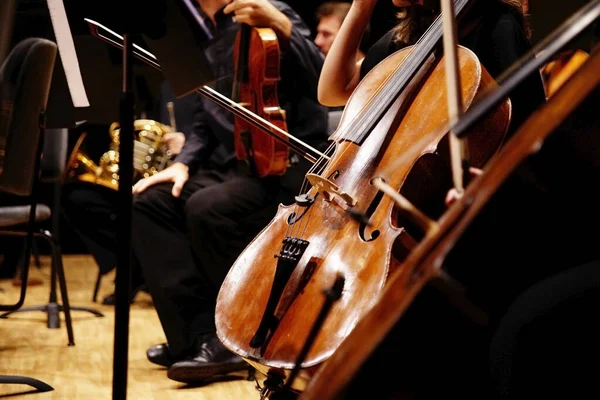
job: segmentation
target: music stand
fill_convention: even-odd
[[[154,19],[151,27],[133,23],[135,16],[131,16],[132,24],[117,21],[123,41],[122,55],[123,59],[123,83],[120,101],[120,170],[118,198],[119,214],[117,240],[119,245],[117,259],[117,269],[115,289],[115,316],[113,370],[113,399],[126,399],[127,387],[129,316],[130,263],[131,214],[133,175],[134,108],[132,88],[133,36],[141,34],[164,68],[163,72],[171,84],[176,97],[182,97],[215,80],[203,44],[211,38],[202,21],[198,20],[188,0],[179,0],[158,4],[157,8],[164,7]]]
[[[76,115],[76,110],[84,110],[88,105],[84,87],[72,87],[78,83],[73,83],[73,77],[69,83],[63,64],[72,69],[71,74],[79,72],[73,70],[78,69],[77,61],[70,59],[73,55],[65,51],[65,40],[73,41],[72,37],[65,38],[64,34],[71,36],[67,23],[65,18],[57,18],[57,8],[58,2],[49,0],[50,15],[54,15],[53,22],[56,33],[60,23],[60,35],[49,35],[48,39],[58,42],[59,53],[57,54],[47,106],[46,132],[50,131],[50,134],[60,134],[51,130],[66,130],[77,126]],[[33,311],[42,311],[47,313],[47,326],[51,329],[56,329],[60,327],[59,313],[63,310],[63,305],[58,302],[57,293],[57,273],[56,266],[53,261],[50,277],[51,281],[49,299],[48,303],[44,305],[23,307],[17,310],[3,313],[0,318],[5,318],[14,313]],[[60,217],[59,209],[60,205],[60,195],[61,181],[60,177],[52,177],[53,193],[52,224],[54,228],[52,234],[55,242],[59,243],[58,221]],[[90,312],[99,318],[105,316],[101,312],[89,307],[70,305],[70,310]],[[71,93],[75,93],[79,98],[74,100]],[[64,12],[64,8],[58,11],[60,17],[60,11]]]

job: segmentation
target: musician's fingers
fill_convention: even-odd
[[[143,192],[149,186],[149,182],[148,181],[152,179],[150,178],[145,178],[140,180],[133,186],[132,191],[132,193],[135,194]]]
[[[172,189],[172,195],[176,198],[180,196],[182,190],[184,185],[187,180],[187,176],[177,176],[175,179]]]
[[[236,12],[236,14],[232,17],[234,21],[240,24],[246,24],[252,26],[254,26],[252,15],[250,12],[244,12],[244,10],[239,11],[241,12]]]
[[[140,193],[144,192],[148,188],[159,183],[163,182],[167,182],[171,179],[168,175],[161,173],[162,171],[158,173],[147,178],[144,178],[138,181],[133,187],[133,194]]]
[[[470,166],[469,171],[472,177],[476,177],[481,175],[483,172],[484,171],[480,169],[475,167],[471,167]]]
[[[460,196],[458,192],[455,188],[453,188],[448,191],[446,196],[445,201],[446,206],[450,206],[452,204],[457,200],[461,197]]]
[[[226,14],[235,13],[238,9],[249,6],[248,5],[248,1],[246,0],[232,0],[222,11]]]

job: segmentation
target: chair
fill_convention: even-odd
[[[31,38],[22,41],[11,51],[0,69],[0,191],[11,194],[28,198],[29,205],[21,207],[0,207],[0,227],[4,228],[26,224],[24,252],[25,256],[22,271],[22,282],[19,300],[13,304],[0,304],[0,310],[18,310],[23,304],[25,299],[35,222],[50,215],[47,207],[37,207],[35,196],[38,189],[38,175],[42,150],[42,143],[45,124],[45,112],[57,50],[57,46],[53,42],[39,38]],[[40,391],[51,391],[52,387],[41,381],[27,377],[5,375],[0,377],[0,383],[9,383],[30,385]],[[61,264],[58,269],[63,300],[65,304],[65,316],[70,327],[70,313],[63,268]],[[69,345],[73,345],[72,332],[69,333]]]
[[[40,183],[47,183],[52,185],[52,213],[46,205],[38,204],[42,212],[37,222],[51,219],[52,233],[47,230],[34,231],[34,237],[42,238],[50,245],[52,257],[51,265],[51,286],[48,304],[44,305],[24,307],[3,313],[0,318],[6,318],[15,312],[44,311],[48,313],[47,324],[48,328],[56,329],[60,327],[59,313],[66,308],[58,303],[56,290],[57,272],[62,268],[62,254],[59,244],[58,236],[59,232],[61,187],[67,157],[68,137],[68,129],[45,129],[42,140],[43,144],[42,152],[43,156],[40,163]],[[105,316],[95,309],[71,305],[70,310],[90,312],[98,317]],[[67,321],[67,329],[70,343],[74,341],[70,321]],[[27,207],[13,208],[27,214]],[[25,235],[23,231],[6,233],[12,235]],[[35,241],[32,248],[35,253]]]

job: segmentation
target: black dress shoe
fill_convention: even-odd
[[[219,376],[225,375],[232,372],[248,369],[249,365],[241,358],[234,354],[224,347],[215,334],[205,336],[199,351],[195,357],[174,363],[170,367],[167,374],[168,378],[179,382],[188,383],[195,383],[204,381]]]
[[[115,305],[116,303],[116,297],[115,293],[111,293],[113,294],[108,295],[102,300],[102,304],[105,305]],[[131,305],[134,301],[135,297],[139,291],[144,290],[142,291],[146,291],[146,289],[144,285],[139,285],[132,290],[130,299],[130,303]]]
[[[176,360],[171,356],[167,342],[162,344],[157,345],[150,347],[147,351],[147,357],[149,361],[155,364],[166,367],[170,367]]]

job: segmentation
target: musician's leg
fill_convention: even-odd
[[[179,198],[174,198],[171,193],[172,184],[163,184],[151,187],[134,197],[132,216],[132,250],[143,272],[146,284],[153,301],[166,336],[169,348],[169,357],[172,361],[181,359],[194,352],[194,347],[197,337],[202,334],[205,325],[209,327],[214,324],[211,317],[214,307],[215,289],[209,286],[199,270],[189,241],[184,211],[186,200],[197,190],[206,185],[215,183],[215,179],[201,172],[192,176],[185,186]],[[207,316],[203,321],[203,315]]]
[[[231,173],[223,178],[227,181],[217,185],[205,188],[195,193],[189,200],[186,206],[187,223],[193,247],[201,265],[204,269],[215,287],[220,287],[229,269],[244,248],[268,222],[274,215],[276,210],[273,206],[272,202],[278,190],[278,178],[271,178],[260,180]]]
[[[116,192],[102,187],[82,184],[65,186],[62,201],[63,205],[62,209],[67,220],[94,258],[99,267],[102,274],[107,273],[115,267],[117,262],[116,255]]]
[[[597,362],[600,357],[600,329],[597,318],[600,301],[600,261],[595,261],[557,274],[534,285],[516,299],[502,320],[493,338],[490,351],[492,376],[497,398],[523,398],[529,394],[538,399],[547,395],[559,396],[568,394],[567,398],[597,398],[600,391],[597,385],[597,379],[600,369]]]
[[[266,223],[273,217],[275,210],[272,204],[279,187],[277,178],[260,180],[239,175],[234,171],[220,175],[224,182],[197,190],[187,202],[185,211],[191,239],[197,256],[200,261],[198,265],[209,278],[214,289],[220,287],[229,269],[241,251]],[[206,309],[194,316],[187,314],[193,331],[197,333],[207,332],[196,340],[197,354],[191,359],[175,363],[168,369],[168,378],[178,381],[189,383],[197,382],[235,371],[247,369],[248,365],[239,357],[224,347],[216,336],[216,331],[214,321],[215,293],[213,298],[203,300],[207,305]],[[203,299],[197,299],[196,304],[200,303]],[[187,290],[192,290],[190,285]]]
[[[117,241],[116,237],[118,193],[102,186],[83,184],[74,184],[63,187],[62,209],[66,219],[80,238],[87,249],[91,253],[99,267],[102,276],[117,266]],[[131,301],[135,297],[136,293],[142,288],[144,283],[141,271],[134,263],[131,267]],[[114,293],[106,296],[101,302],[106,305],[115,305]]]

